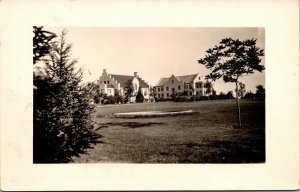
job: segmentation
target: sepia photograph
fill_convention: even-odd
[[[61,27],[33,26],[34,103],[33,124],[33,163],[265,163],[265,158],[265,34],[264,28],[230,28],[168,27]]]
[[[49,1],[1,0],[0,5],[0,89],[0,156],[0,189],[4,191],[144,191],[279,190],[294,190],[299,188],[299,46],[299,4],[298,0],[240,1],[178,0],[174,1],[116,0],[112,1],[102,0],[85,1],[79,0],[53,0]]]

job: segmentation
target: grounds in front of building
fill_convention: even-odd
[[[75,163],[185,163],[250,163],[265,162],[265,104],[264,100],[241,100],[241,106],[242,128],[236,128],[237,120],[237,112],[235,100],[215,100],[213,101],[202,101],[178,103],[170,102],[145,103],[102,106],[97,106],[94,116],[94,126],[98,133],[102,136],[99,143],[92,148],[87,150],[87,153],[73,159]],[[178,111],[180,110],[192,110],[196,113],[173,116],[157,117],[125,118],[115,118],[111,116],[115,113],[119,113],[145,111]]]

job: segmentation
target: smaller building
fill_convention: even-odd
[[[193,75],[175,76],[173,75],[169,77],[163,78],[160,79],[156,86],[153,87],[153,89],[155,97],[159,99],[170,98],[174,95],[186,94],[188,96],[196,95],[197,96],[203,96],[205,92],[204,83],[204,78],[199,75],[201,74],[191,74]]]

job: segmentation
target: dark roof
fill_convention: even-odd
[[[127,87],[129,83],[130,84],[131,83],[134,77],[134,76],[121,75],[111,74],[111,77],[115,79],[115,81],[116,79],[119,84],[120,82],[120,86],[123,87]],[[149,86],[145,81],[140,78],[138,78],[139,82],[141,88],[149,88]]]
[[[116,79],[119,84],[120,82],[120,86],[123,87],[127,87],[130,82],[131,84],[132,79],[133,81],[133,76],[119,75],[111,74],[111,77],[115,79],[115,81]]]
[[[178,76],[176,77],[178,78],[184,82],[187,83],[192,83],[195,78],[197,75],[198,74],[194,74],[190,75]]]
[[[156,86],[163,86],[165,82],[166,83],[169,79],[171,77],[167,78],[164,78],[160,79],[160,80]]]
[[[183,81],[185,83],[192,83],[195,78],[196,78],[197,74],[192,74],[192,75],[176,76],[174,77],[177,78],[179,80]],[[162,77],[156,86],[163,86],[172,76],[171,77],[163,78]]]
[[[139,78],[138,77],[139,82],[139,86],[142,88],[149,88],[149,85],[143,80]]]

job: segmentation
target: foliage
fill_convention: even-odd
[[[236,91],[239,97],[242,98],[244,95],[246,91],[245,86],[245,84],[241,82],[239,82],[239,89],[237,90]]]
[[[34,37],[33,38],[33,62],[34,64],[38,62],[37,61],[46,56],[49,55],[51,47],[51,43],[54,38],[57,37],[56,34],[48,31],[43,30],[43,27],[39,27],[35,26],[33,28]]]
[[[250,39],[242,41],[238,39],[235,40],[231,38],[222,39],[218,46],[211,48],[206,51],[207,55],[202,59],[198,60],[199,63],[204,65],[207,68],[211,70],[210,74],[205,77],[213,81],[222,78],[226,82],[232,82],[236,84],[236,91],[240,90],[238,89],[239,78],[251,74],[257,71],[261,72],[265,69],[263,65],[260,65],[261,61],[260,57],[264,55],[264,50],[257,47],[255,39]],[[237,106],[238,112],[238,127],[241,127],[241,120],[239,102],[239,97],[236,97]]]
[[[265,96],[265,88],[261,85],[257,85],[256,88],[256,96],[259,98],[264,98]]]
[[[225,99],[233,99],[234,98],[233,93],[232,91],[228,91],[226,95],[225,94]]]
[[[42,81],[36,82],[37,88],[34,92],[34,154],[34,163],[57,163],[70,161],[72,156],[77,156],[92,144],[97,142],[98,135],[94,133],[90,115],[94,108],[90,103],[90,98],[93,85],[88,85],[82,86],[80,84],[84,71],[75,69],[75,64],[79,61],[75,60],[70,60],[70,56],[72,45],[65,42],[66,31],[64,29],[58,42],[53,43],[49,51],[51,60],[46,63],[46,67],[47,77]]]
[[[214,90],[212,82],[211,82],[207,80],[206,81],[204,84],[204,88],[206,88],[205,93],[207,95],[211,95],[212,94]]]
[[[141,91],[141,89],[140,87],[136,96],[136,101],[137,103],[141,103],[144,102],[144,97]]]
[[[243,98],[244,99],[253,99],[255,97],[255,93],[254,95],[251,91],[249,92],[247,92]]]

